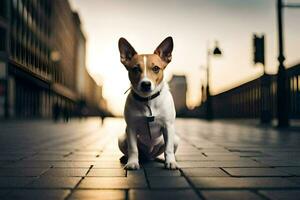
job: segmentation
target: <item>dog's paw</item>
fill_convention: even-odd
[[[125,167],[126,170],[136,170],[140,168],[139,163],[135,162],[130,162],[126,164]]]
[[[179,168],[176,162],[177,161],[172,161],[174,162],[165,162],[165,168],[171,170],[175,170]]]

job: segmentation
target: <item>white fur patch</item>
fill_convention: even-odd
[[[143,56],[144,65],[145,71],[144,70],[145,76],[146,78],[147,76],[147,57],[145,56]]]

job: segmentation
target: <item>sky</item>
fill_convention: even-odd
[[[188,85],[187,98],[187,104],[191,108],[199,104],[201,97],[201,85],[206,83],[206,73],[205,69],[207,61],[206,55],[207,49],[213,49],[217,40],[223,55],[219,57],[211,57],[211,75],[210,86],[212,94],[216,94],[253,79],[263,74],[263,66],[253,64],[253,34],[264,34],[266,39],[266,72],[273,74],[277,72],[278,66],[277,59],[278,55],[276,9],[276,0],[163,0],[70,0],[72,8],[78,12],[81,18],[83,30],[87,39],[87,67],[90,73],[99,84],[103,84],[103,95],[107,99],[109,108],[113,113],[118,115],[122,114],[126,97],[124,93],[130,86],[126,70],[120,62],[118,46],[118,39],[123,36],[129,41],[138,53],[152,53],[162,40],[168,36],[172,36],[174,40],[174,48],[171,62],[165,71],[167,82],[173,74],[187,76]],[[288,9],[284,8],[284,26],[286,65],[291,66],[300,62],[300,28],[299,24],[300,18],[300,9]],[[288,3],[300,3],[300,0],[289,0]]]

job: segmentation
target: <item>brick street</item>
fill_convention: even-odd
[[[176,130],[181,140],[176,156],[180,169],[172,171],[163,169],[162,155],[157,161],[142,163],[142,169],[135,171],[125,171],[119,159],[122,155],[118,149],[117,136],[124,132],[125,124],[123,119],[106,119],[102,127],[99,118],[90,118],[81,120],[73,120],[69,123],[54,123],[50,121],[4,121],[0,123],[0,199],[58,199],[77,199],[129,200],[167,199],[243,200],[266,200],[299,199],[300,191],[300,133],[292,130],[281,131],[271,128],[250,126],[224,121],[207,122],[203,120],[189,119],[177,119]]]

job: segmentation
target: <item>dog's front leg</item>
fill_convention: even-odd
[[[176,169],[178,168],[175,157],[174,145],[175,135],[175,127],[174,123],[167,122],[163,130],[163,135],[165,143],[165,150],[164,154],[165,158],[165,168],[170,169]]]
[[[137,138],[137,135],[134,129],[127,127],[126,131],[127,137],[127,150],[128,160],[126,166],[125,164],[125,169],[132,170],[138,169],[140,168],[139,164],[138,155]]]

